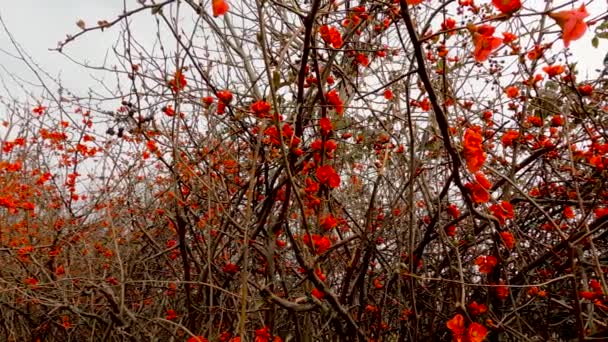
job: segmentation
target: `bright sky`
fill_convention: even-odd
[[[51,1],[31,0],[5,1],[0,9],[0,15],[15,39],[32,58],[37,63],[52,76],[60,79],[64,86],[85,95],[88,88],[99,85],[91,76],[101,78],[112,79],[108,72],[102,72],[95,75],[91,70],[85,70],[57,52],[48,49],[56,47],[57,42],[65,38],[66,34],[78,32],[76,21],[82,19],[91,25],[102,19],[111,20],[121,13],[125,3],[131,8],[139,5],[137,0],[55,0]],[[32,84],[39,84],[33,74],[23,62],[11,56],[15,51],[6,33],[0,28],[0,97],[6,98],[7,91],[23,99],[27,97],[16,87],[20,83],[34,82],[26,88],[37,94],[39,90]],[[72,57],[82,62],[88,62],[92,65],[100,65],[106,55],[112,57],[111,47],[117,40],[120,26],[109,29],[106,33],[91,32],[69,45],[65,51]],[[574,60],[578,60],[583,72],[581,73],[582,79],[596,75],[594,70],[603,68],[602,61],[608,50],[608,40],[601,40],[599,49],[593,49],[590,44],[593,35],[591,28],[584,37],[571,45]],[[139,40],[145,45],[151,46],[154,36],[155,29],[152,25],[152,16],[145,12],[139,15],[140,19],[135,22]],[[591,14],[590,19],[596,14],[606,10],[604,0],[596,0],[587,8]],[[524,1],[525,6],[533,6],[538,0]],[[149,31],[150,45],[140,39],[147,39],[145,32]],[[21,80],[12,79],[11,73]]]

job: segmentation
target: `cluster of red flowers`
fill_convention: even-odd
[[[338,175],[332,166],[328,165],[325,165],[318,167],[315,174],[320,184],[324,184],[333,189],[339,187],[341,182],[340,176]]]
[[[223,15],[227,13],[229,9],[229,7],[228,3],[224,0],[212,0],[212,6],[213,16],[216,17]]]
[[[513,99],[514,99],[518,96],[519,96],[520,91],[518,87],[516,86],[510,86],[505,88],[505,92],[508,98]]]
[[[331,242],[329,238],[325,236],[323,236],[316,234],[305,234],[302,238],[303,243],[310,248],[317,254],[321,254],[327,251],[331,246]]]
[[[477,62],[482,62],[488,59],[491,53],[498,48],[502,44],[503,40],[499,38],[493,36],[495,29],[494,27],[486,24],[478,26],[473,25],[469,26],[469,29],[472,33],[473,38],[473,42],[475,46],[474,53],[474,57]]]
[[[333,127],[331,121],[328,117],[322,117],[319,121],[319,125],[321,129],[321,134],[324,136],[328,135],[331,131],[332,133]]]
[[[237,273],[240,269],[239,266],[232,263],[228,263],[222,268],[223,272],[233,275]]]
[[[505,14],[511,14],[519,10],[522,6],[520,0],[492,0],[493,5],[502,13]]]
[[[585,6],[583,3],[580,8],[576,10],[567,10],[549,13],[548,16],[555,20],[562,30],[562,38],[564,42],[564,46],[568,47],[571,41],[579,39],[586,33],[587,25],[584,20],[589,14],[586,10]]]
[[[338,220],[330,213],[321,218],[320,222],[320,226],[323,230],[328,231],[334,228],[338,225]]]
[[[482,143],[483,139],[481,135],[478,131],[470,128],[466,130],[464,137],[463,144],[463,155],[466,161],[468,168],[470,172],[476,172],[480,170],[486,160],[486,156],[484,150],[483,152]]]
[[[487,309],[487,305],[483,304],[478,304],[475,300],[468,305],[469,309],[469,312],[474,316],[478,316],[486,312],[488,308]]]
[[[475,264],[479,266],[479,271],[482,273],[490,273],[492,270],[497,264],[498,260],[494,256],[490,255],[486,256],[480,256],[475,259]]]
[[[344,108],[343,102],[342,101],[337,90],[334,89],[326,93],[326,100],[328,104],[332,107],[333,107],[337,114],[343,114]]]
[[[340,49],[343,43],[342,36],[338,29],[332,26],[326,25],[322,25],[319,30],[321,37],[327,44],[331,44],[335,49]]]
[[[603,290],[601,285],[597,280],[593,279],[589,281],[589,286],[591,290],[592,291],[581,291],[580,294],[581,297],[588,300],[600,300],[605,297],[604,296]]]
[[[503,243],[507,249],[513,249],[515,246],[515,239],[511,232],[507,231],[504,231],[499,234],[503,242]]]
[[[482,325],[473,321],[466,329],[464,318],[461,314],[456,314],[452,319],[447,322],[447,326],[452,332],[454,341],[461,342],[480,342],[484,340],[488,333],[488,330]]]
[[[223,91],[218,91],[216,95],[218,99],[217,114],[224,114],[225,112],[226,105],[227,105],[232,101],[233,97],[232,93],[228,90],[221,90]]]
[[[514,211],[512,206],[509,202],[505,201],[503,201],[499,204],[493,204],[493,205],[489,207],[489,209],[492,213],[499,221],[502,226],[505,223],[506,219],[510,219],[514,217]]]
[[[179,70],[175,72],[174,77],[173,79],[169,80],[168,84],[170,88],[173,92],[177,92],[182,90],[187,86],[187,82],[183,73],[181,70]]]
[[[516,142],[519,137],[519,132],[514,130],[507,130],[503,135],[501,139],[501,143],[506,147],[508,146],[512,146]]]
[[[548,78],[552,78],[559,75],[565,71],[565,69],[563,65],[556,64],[558,65],[549,65],[545,66],[542,68],[545,73],[550,77]]]
[[[269,103],[263,100],[261,100],[254,102],[251,106],[251,111],[259,118],[269,118],[271,117],[269,113],[271,109],[271,107]]]

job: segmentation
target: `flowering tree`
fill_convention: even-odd
[[[583,3],[531,5],[517,0],[461,1],[225,1],[168,0],[151,4],[142,0],[113,19],[102,19],[92,26],[78,19],[78,31],[59,44],[56,51],[68,55],[71,45],[92,31],[120,32],[121,44],[116,50],[116,65],[106,68],[118,81],[88,97],[44,95],[24,107],[11,106],[0,161],[0,207],[2,254],[1,332],[7,340],[139,340],[235,341],[326,340],[538,340],[601,337],[607,333],[608,203],[608,147],[606,79],[585,78],[567,48],[572,41],[588,39],[597,47],[608,34],[607,12],[589,13]],[[159,27],[154,46],[141,45],[133,23],[150,14]]]

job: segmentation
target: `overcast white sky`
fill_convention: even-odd
[[[125,2],[131,9],[139,4],[135,0],[0,0],[0,15],[10,31],[28,54],[45,70],[51,75],[59,77],[67,88],[85,93],[87,88],[96,84],[90,76],[91,72],[76,65],[60,54],[48,49],[56,47],[56,42],[65,38],[66,34],[78,32],[75,22],[81,18],[86,22],[92,24],[101,19],[111,20],[121,13]],[[120,27],[115,27],[105,33],[93,32],[69,45],[65,51],[80,61],[88,61],[92,64],[99,64],[117,38]],[[6,83],[6,88],[0,84],[0,96],[6,96],[7,88],[14,94],[21,94],[15,87],[18,82],[11,80],[10,72],[24,80],[35,81],[35,78],[23,62],[9,56],[14,50],[6,34],[0,29],[0,82]],[[602,67],[602,60],[608,49],[608,40],[601,40],[599,49],[593,49],[589,43],[593,35],[589,30],[585,36],[571,45],[571,49],[574,54],[574,60],[579,60],[580,64],[589,72]],[[143,22],[135,22],[139,37],[144,37],[147,29],[150,33],[150,42],[152,42],[155,30],[149,21],[152,16],[142,13]],[[588,9],[592,16],[606,10],[605,0],[595,1]],[[542,2],[539,0],[524,1],[525,6],[532,6],[532,2]],[[557,42],[556,48],[561,48],[561,42]],[[581,76],[586,79],[586,71]]]

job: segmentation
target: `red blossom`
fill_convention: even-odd
[[[487,310],[487,306],[484,304],[479,304],[475,301],[474,301],[469,304],[469,312],[474,316],[478,316],[486,312]]]
[[[166,312],[166,319],[171,321],[176,319],[178,316],[174,309],[168,309]]]
[[[233,94],[228,90],[221,90],[223,91],[218,91],[216,95],[219,100],[223,103],[225,104],[229,104],[231,102],[233,98]]]
[[[324,165],[317,168],[316,173],[315,172],[317,178],[321,184],[325,184],[331,188],[335,188],[339,187],[341,181],[339,175],[335,171],[332,166],[328,165]]]
[[[521,8],[522,4],[521,4],[520,0],[492,0],[492,3],[498,10],[504,14],[511,14],[517,11]]]
[[[505,231],[504,232],[500,232],[500,236],[502,240],[502,241],[507,249],[513,249],[515,245],[515,239],[512,234],[511,232]]]
[[[479,256],[479,257],[475,259],[475,264],[479,266],[479,271],[482,273],[490,273],[494,267],[497,263],[497,258],[491,255],[487,255],[489,256]]]
[[[343,103],[338,94],[337,90],[333,89],[326,93],[326,98],[328,105],[329,105],[334,108],[337,114],[343,114],[344,108]]]
[[[495,204],[489,207],[489,209],[492,213],[499,221],[502,226],[505,223],[506,219],[510,219],[514,217],[514,213],[512,205],[509,202],[503,201],[499,204]]]
[[[325,297],[325,293],[323,291],[316,288],[311,291],[311,295],[319,299],[323,299]]]
[[[321,37],[327,44],[331,44],[335,49],[339,49],[343,43],[341,34],[338,29],[332,26],[322,25],[319,30]]]
[[[187,342],[209,342],[207,341],[209,340],[202,336],[193,336],[188,339]]]
[[[226,0],[212,0],[212,6],[213,16],[216,17],[223,15],[227,13],[229,9],[229,6]]]
[[[328,117],[324,117],[319,120],[319,123],[321,130],[322,135],[328,135],[333,129],[333,127],[331,121]]]
[[[480,170],[484,163],[486,158],[485,152],[483,151],[482,144],[483,139],[481,135],[476,131],[472,129],[467,129],[464,136],[463,143],[463,155],[467,163],[467,167],[470,172],[476,172]]]
[[[547,15],[555,20],[562,30],[562,38],[564,42],[564,46],[568,47],[571,41],[579,39],[584,35],[587,29],[587,25],[584,20],[589,14],[586,10],[584,3],[578,8],[580,9],[565,10],[557,12],[551,12]]]
[[[479,204],[480,203],[485,203],[489,201],[490,199],[490,195],[486,189],[478,183],[474,182],[475,183],[469,183],[465,184],[465,187],[469,192],[471,196],[472,201]]]
[[[316,254],[321,254],[327,251],[331,246],[331,242],[329,238],[324,236],[316,235],[318,234],[312,234],[309,238],[309,234],[305,234],[302,238],[304,244],[310,248],[312,248]],[[312,238],[312,244],[310,243]]]
[[[516,86],[510,86],[506,88],[505,89],[505,93],[507,94],[508,98],[513,99],[519,96],[519,88]]]
[[[255,333],[255,337],[254,342],[269,342],[270,338],[271,338],[269,328],[266,326],[256,330]]]
[[[508,146],[512,146],[516,142],[519,137],[519,132],[514,130],[507,130],[503,135],[501,139],[501,143],[506,147]]]
[[[187,82],[183,73],[181,70],[179,70],[175,72],[174,77],[173,79],[169,80],[168,85],[169,83],[169,86],[173,92],[177,92],[182,90],[187,86]]]
[[[565,69],[563,65],[556,64],[558,65],[548,65],[544,67],[543,66],[543,71],[550,77],[548,78],[552,78],[559,75],[565,71]]]
[[[338,220],[331,214],[326,214],[320,221],[320,225],[323,230],[328,231],[336,227],[338,223]]]

